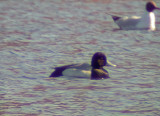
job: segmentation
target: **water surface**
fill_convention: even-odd
[[[128,31],[118,30],[110,16],[105,13],[110,13],[120,15],[131,15],[135,14],[139,15],[143,13],[143,9],[141,6],[145,5],[145,0],[88,0],[36,0],[32,1],[24,0],[1,0],[0,3],[0,60],[0,85],[1,89],[0,96],[0,114],[3,116],[86,116],[160,116],[160,96],[160,71],[159,73],[160,65],[160,16],[160,12],[155,12],[157,19],[157,30],[153,32],[145,31]],[[86,62],[90,63],[91,57],[94,53],[99,51],[104,52],[108,57],[111,62],[117,65],[117,68],[109,67],[107,69],[110,74],[111,78],[106,80],[96,80],[82,79],[70,77],[63,77],[55,79],[49,79],[48,77],[54,69],[55,66],[60,66],[72,63],[81,63]],[[160,6],[160,2],[156,0],[158,6]]]

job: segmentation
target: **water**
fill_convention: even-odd
[[[117,30],[117,26],[113,22],[110,16],[106,15],[106,13],[112,13],[122,15],[130,15],[135,14],[139,15],[143,12],[143,8],[141,6],[145,5],[145,0],[138,1],[122,0],[51,0],[36,0],[32,1],[24,0],[1,0],[0,3],[0,60],[0,85],[1,89],[0,96],[0,114],[3,116],[86,116],[160,116],[160,101],[159,103],[160,95],[160,75],[159,71],[160,67],[160,32],[160,18],[159,11],[155,12],[157,17],[157,30],[153,32],[143,31],[127,31]],[[77,63],[90,62],[92,54],[99,51],[106,53],[110,61],[118,66],[116,67],[107,67],[111,78],[106,80],[92,80],[67,77],[63,77],[55,79],[48,78],[55,66],[60,66],[72,63]],[[160,6],[160,2],[156,0],[157,6]]]

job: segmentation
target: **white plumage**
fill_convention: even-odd
[[[120,29],[125,30],[149,30],[154,31],[156,29],[156,25],[155,24],[156,20],[155,15],[153,11],[157,9],[160,10],[160,8],[157,7],[155,3],[156,2],[148,2],[146,5],[146,9],[145,13],[141,16],[136,16],[126,17],[128,16],[122,17],[112,15],[112,17],[114,21],[119,27]]]

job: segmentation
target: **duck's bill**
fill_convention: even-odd
[[[107,62],[106,66],[110,66],[115,67],[118,65],[113,64],[107,60]]]

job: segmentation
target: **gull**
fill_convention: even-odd
[[[113,15],[111,15],[113,20],[114,20],[114,22],[118,25],[120,29],[125,30],[149,30],[153,31],[157,29],[156,28],[155,21],[156,21],[154,12],[152,11],[156,10],[160,10],[160,8],[157,7],[155,2],[151,1],[149,2],[147,2],[146,5],[146,9],[145,13],[141,16],[135,16],[127,17],[129,16],[121,17]]]

